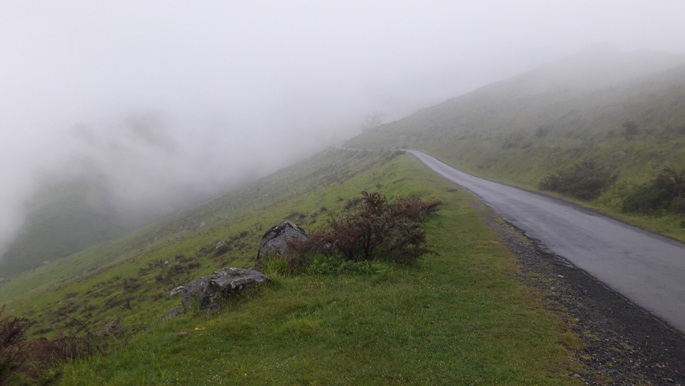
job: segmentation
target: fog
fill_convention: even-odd
[[[594,45],[608,43],[624,50],[642,49],[685,52],[682,18],[685,6],[680,0],[664,1],[372,1],[117,1],[103,2],[66,0],[58,2],[0,0],[0,131],[3,140],[0,155],[0,253],[21,228],[31,198],[48,180],[93,175],[107,182],[113,202],[123,207],[150,207],[171,212],[187,201],[211,197],[357,134],[369,114],[381,111],[387,122],[494,81],[505,78]]]

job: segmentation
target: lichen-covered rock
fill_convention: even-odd
[[[268,254],[281,255],[287,248],[287,240],[291,239],[304,240],[308,238],[305,231],[302,228],[288,220],[283,220],[275,226],[269,229],[264,235],[260,243],[257,257],[258,261]]]
[[[251,268],[238,268],[228,267],[216,271],[208,276],[200,278],[184,286],[178,287],[171,291],[171,296],[181,293],[181,302],[184,310],[192,309],[196,307],[200,310],[207,310],[218,307],[216,300],[222,298],[227,298],[242,291],[265,281],[270,280],[269,276],[265,275],[258,271]]]

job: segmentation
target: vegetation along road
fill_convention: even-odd
[[[541,247],[566,259],[681,332],[685,332],[685,244],[650,233],[553,198],[478,178],[459,171],[421,152],[410,150],[410,152],[435,172],[471,191],[506,220],[523,231],[529,237],[539,242]]]

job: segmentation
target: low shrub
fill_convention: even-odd
[[[539,189],[544,190],[553,191],[571,196],[583,200],[590,200],[599,197],[604,189],[608,187],[615,182],[617,177],[610,168],[599,165],[591,161],[586,160],[577,164],[569,170],[550,174],[542,179],[539,184]]]
[[[685,170],[677,171],[669,167],[665,167],[649,182],[639,186],[624,199],[622,209],[625,212],[630,212],[646,214],[658,214],[666,212],[685,214]]]
[[[53,339],[41,338],[26,340],[26,332],[36,323],[28,318],[8,316],[2,317],[4,306],[0,308],[0,385],[13,384],[32,384],[36,383],[47,384],[59,378],[59,373],[52,370],[67,361],[88,356],[99,350],[99,346],[95,344],[94,337],[90,333],[82,336],[71,335],[67,336],[60,334]]]
[[[26,361],[26,354],[22,346],[26,332],[34,323],[27,318],[7,317],[3,317],[0,321],[0,384],[8,384],[13,375],[23,366]],[[4,306],[0,311],[4,311]]]
[[[410,264],[416,262],[422,255],[436,253],[426,246],[426,232],[423,224],[428,217],[443,202],[436,200],[425,202],[417,197],[398,198],[390,202],[387,198],[376,192],[371,193],[364,191],[361,198],[351,200],[355,205],[346,205],[346,209],[353,209],[338,215],[331,215],[326,227],[313,231],[307,240],[292,239],[288,241],[288,252],[282,262],[272,263],[272,268],[287,274],[295,274],[309,271],[317,273],[328,273],[359,270],[364,271],[370,269],[363,264],[355,267],[347,263],[359,263],[377,260],[389,261],[402,264]]]

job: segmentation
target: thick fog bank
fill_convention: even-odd
[[[212,198],[240,185],[253,180],[346,138],[344,131],[325,130],[292,130],[268,131],[258,128],[246,130],[237,123],[203,119],[185,119],[157,112],[134,113],[125,117],[77,123],[62,130],[55,130],[52,137],[27,137],[8,148],[23,149],[12,154],[12,162],[3,162],[1,167],[5,186],[0,195],[3,214],[0,218],[0,245],[4,250],[22,226],[27,212],[39,209],[35,205],[43,205],[49,200],[52,189],[61,189],[62,193],[84,197],[84,207],[94,214],[113,217],[125,222],[139,223],[160,218]]]

